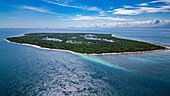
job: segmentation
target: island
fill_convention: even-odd
[[[6,38],[7,41],[15,43],[31,45],[38,46],[41,48],[56,49],[62,50],[66,50],[74,53],[87,54],[109,54],[130,53],[140,53],[158,50],[162,50],[166,49],[166,47],[150,43],[146,42],[138,41],[134,40],[130,40],[121,38],[118,38],[111,34],[104,34],[86,33],[27,33],[29,34],[25,34],[22,36],[16,37],[12,37]]]

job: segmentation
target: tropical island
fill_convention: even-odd
[[[67,50],[71,52],[85,54],[100,54],[119,53],[126,53],[145,52],[157,50],[162,50],[166,49],[166,47],[158,45],[140,41],[131,40],[114,37],[112,34],[103,34],[85,33],[27,33],[29,34],[24,34],[24,36],[5,38],[10,42],[22,44],[26,44],[39,46],[42,48],[58,49]]]

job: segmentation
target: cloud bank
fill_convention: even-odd
[[[88,25],[91,27],[152,27],[165,26],[169,26],[170,24],[170,20],[164,20],[166,21],[160,20],[154,19],[156,20],[151,21],[153,20],[147,21],[138,21],[124,22],[120,22],[106,23],[92,23]]]
[[[132,21],[133,19],[120,18],[108,17],[94,16],[88,16],[76,15],[75,17],[71,17],[71,19],[65,19],[68,20],[106,20],[119,21]]]

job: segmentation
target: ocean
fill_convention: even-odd
[[[0,31],[0,96],[170,96],[170,50],[155,52],[151,53],[133,54],[107,55],[79,55],[63,51],[50,50],[40,49],[29,46],[22,45],[10,43],[4,40],[5,38],[13,36],[20,36],[25,33],[42,32],[71,33],[91,33],[112,34],[117,37],[136,40],[144,41],[153,43],[157,43],[170,46],[170,29],[166,28],[107,28],[99,29],[101,28],[87,29],[76,29],[72,28],[68,29],[31,29],[21,28],[23,29],[15,28],[1,28]]]

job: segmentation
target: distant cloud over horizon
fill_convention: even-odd
[[[131,21],[134,19],[120,18],[113,17],[99,16],[89,16],[75,15],[77,16],[70,18],[72,19],[62,19],[65,20],[106,20],[119,21]]]
[[[170,20],[164,20],[166,21],[160,20],[154,19],[156,20],[150,21],[152,20],[146,21],[138,21],[126,22],[122,22],[108,23],[94,23],[90,24],[90,27],[156,27],[163,26],[161,27],[165,26],[170,25]]]

